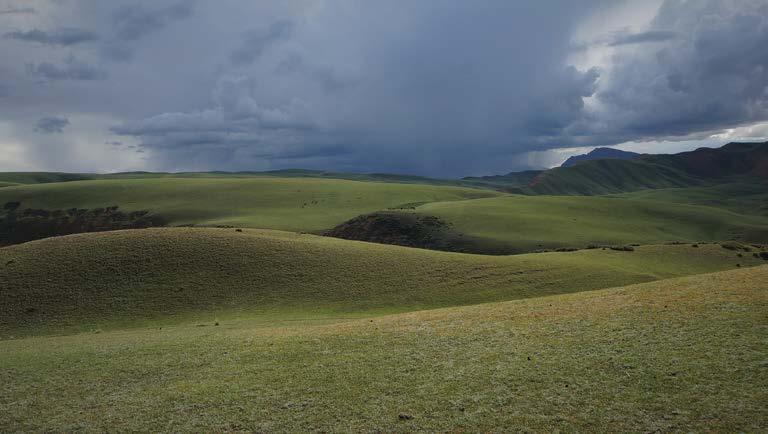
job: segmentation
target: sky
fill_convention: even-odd
[[[421,0],[417,1],[295,0],[0,0],[0,171],[63,171],[76,172],[311,169],[340,171],[405,173],[442,177],[494,174],[557,165],[568,157],[603,145],[649,153],[669,153],[735,141],[766,140],[768,129],[768,0]]]

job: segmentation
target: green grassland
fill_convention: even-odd
[[[0,431],[171,431],[175,432],[424,431],[632,432],[671,431],[702,432],[763,432],[768,430],[768,370],[765,337],[768,333],[768,265],[618,288],[325,324],[260,325],[224,322],[218,327],[179,326],[0,341]]]
[[[545,171],[530,184],[530,190],[537,194],[570,195],[596,195],[648,189],[693,186],[704,184],[704,182],[679,169],[665,165],[647,161],[634,160],[602,159],[581,162],[571,167],[559,167]]]
[[[652,158],[626,172],[612,163],[587,162],[535,179],[541,190],[564,194],[625,193],[607,196],[528,196],[464,187],[468,185],[511,189],[536,173],[451,181],[382,174],[359,175],[297,170],[255,173],[0,174],[0,206],[11,201],[1,214],[6,232],[55,226],[117,204],[123,212],[145,211],[174,227],[98,232],[53,237],[0,248],[0,432],[41,431],[301,432],[422,431],[647,432],[651,431],[768,432],[768,315],[768,261],[764,260],[768,233],[765,184],[756,182],[701,183],[683,162],[658,170]],[[350,231],[377,224],[384,235],[404,219],[426,239],[438,237],[485,252],[521,254],[502,256],[443,252],[317,236],[360,215],[366,215]],[[41,210],[70,210],[49,221]],[[583,250],[537,253],[525,252],[573,247]],[[600,165],[597,179],[581,169]],[[617,245],[618,250],[587,245]]]
[[[655,243],[673,241],[705,241],[737,239],[758,242],[768,242],[768,219],[762,216],[742,215],[727,210],[710,207],[633,199],[605,197],[539,196],[509,195],[500,197],[463,201],[429,203],[415,208],[417,213],[436,216],[450,224],[452,231],[476,240],[480,250],[485,242],[491,249],[506,245],[510,251],[522,252],[545,248],[572,247],[584,247],[591,244]]]
[[[670,203],[682,203],[709,206],[726,209],[742,214],[754,214],[768,216],[768,182],[759,182],[755,181],[748,183],[729,183],[712,186],[647,190],[617,195],[617,197],[646,200],[660,201]]]
[[[379,173],[354,173],[299,169],[284,169],[258,172],[251,171],[233,172],[214,171],[204,172],[147,172],[143,171],[110,173],[103,174],[93,173],[28,172],[0,172],[0,186],[5,182],[20,184],[30,184],[64,182],[83,180],[153,179],[194,178],[261,178],[268,177],[291,178],[312,178],[349,180],[369,182],[384,182],[407,183],[448,186],[489,188],[504,187],[506,183],[498,183],[486,182],[482,178],[472,179],[442,179],[411,175]]]
[[[500,257],[440,252],[276,231],[190,228],[163,228],[83,234],[50,238],[0,249],[0,337],[43,332],[69,333],[80,330],[115,328],[147,322],[168,323],[187,321],[209,323],[218,318],[258,317],[266,321],[277,319],[315,319],[362,316],[532,297],[610,287],[765,263],[749,253],[724,249],[719,245],[667,245],[639,247],[630,252],[600,249]]]
[[[733,239],[754,242],[768,242],[768,216],[738,214],[728,210],[707,206],[670,203],[657,198],[643,201],[643,197],[592,197],[507,195],[496,191],[443,186],[305,178],[274,178],[188,178],[103,180],[75,181],[0,188],[0,202],[21,201],[23,207],[48,209],[95,208],[117,205],[124,211],[147,210],[162,217],[172,225],[228,226],[320,233],[359,215],[389,208],[414,208],[419,214],[434,215],[451,224],[451,236],[461,236],[471,240],[472,252],[521,253],[550,248],[573,247],[583,248],[590,244],[659,243],[674,241],[712,241]],[[751,200],[756,203],[763,197],[756,191]],[[735,199],[733,204],[746,204]]]
[[[151,179],[97,180],[65,182],[7,187],[0,190],[0,202],[21,201],[24,207],[45,209],[94,208],[117,205],[125,211],[147,210],[165,217],[172,225],[189,224],[214,226],[228,225],[296,231],[317,231],[330,228],[339,223],[364,213],[406,204],[490,197],[501,194],[488,190],[414,184],[382,183],[304,178],[157,178]]]

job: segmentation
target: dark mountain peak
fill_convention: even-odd
[[[763,183],[768,177],[768,142],[740,143],[728,143],[720,148],[710,148],[702,147],[695,150],[673,154],[641,154],[629,159],[601,158],[581,161],[577,164],[565,165],[545,171],[531,181],[527,187],[530,192],[541,194],[606,194],[633,191],[645,189],[668,188],[710,185],[733,182],[756,182]]]
[[[570,157],[560,166],[563,167],[568,167],[583,161],[603,159],[631,159],[640,155],[640,154],[632,152],[620,150],[619,149],[604,147],[598,147],[588,153]]]

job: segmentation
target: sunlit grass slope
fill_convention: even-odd
[[[540,196],[523,196],[515,195],[484,199],[426,204],[417,208],[415,212],[437,216],[453,225],[451,230],[493,245],[506,245],[519,251],[530,251],[538,248],[583,247],[591,244],[652,243],[672,241],[692,241],[737,239],[758,242],[768,242],[768,217],[737,214],[727,210],[709,207],[651,201],[604,197]]]
[[[39,332],[61,332],[119,327],[125,324],[139,325],[148,320],[164,323],[258,316],[266,321],[277,319],[315,319],[370,315],[505,300],[609,287],[670,277],[762,264],[760,259],[712,245],[677,245],[645,246],[629,252],[596,249],[576,252],[536,254],[500,257],[439,252],[275,231],[189,228],[167,228],[82,234],[51,238],[0,249],[0,337]]]
[[[412,184],[382,183],[304,178],[202,178],[190,179],[161,178],[153,179],[92,180],[7,187],[0,190],[0,204],[10,201],[21,201],[23,207],[48,209],[91,208],[119,205],[122,210],[148,210],[169,219],[171,224],[230,225],[297,231],[315,231],[330,228],[357,215],[404,204],[491,197],[500,194],[492,191],[452,187]]]
[[[530,432],[765,432],[768,428],[768,388],[766,335],[768,330],[768,265],[612,289],[397,315],[318,326],[299,324],[278,328],[223,323],[218,327],[173,327],[0,341],[0,431],[142,431],[205,432],[238,431],[277,432],[402,432],[406,431],[453,432],[525,431]]]

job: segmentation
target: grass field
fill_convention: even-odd
[[[0,432],[41,431],[301,432],[424,431],[647,432],[651,431],[768,432],[768,315],[768,261],[763,259],[768,241],[766,194],[760,185],[740,183],[586,197],[511,195],[495,191],[431,184],[353,181],[297,171],[282,176],[245,174],[115,174],[113,179],[77,180],[77,174],[16,174],[0,185],[0,203],[21,201],[20,211],[3,211],[4,231],[37,224],[62,225],[79,214],[69,211],[50,221],[23,213],[24,208],[56,210],[101,208],[116,205],[126,212],[144,210],[166,219],[172,227],[88,233],[54,237],[0,248]],[[435,223],[425,237],[442,236],[520,254],[504,256],[453,253],[314,236],[359,215],[371,213]],[[543,253],[524,252],[591,245],[618,246]],[[386,182],[388,175],[360,175]]]
[[[682,203],[709,206],[726,209],[742,214],[752,214],[768,216],[768,182],[752,182],[750,183],[731,183],[705,187],[697,187],[650,190],[621,194],[616,197],[667,202],[668,203]]]
[[[21,201],[24,207],[49,209],[94,208],[116,205],[125,210],[147,210],[161,215],[170,220],[171,224],[228,225],[296,231],[316,231],[330,228],[357,215],[404,204],[467,199],[496,196],[501,193],[486,190],[426,185],[298,178],[163,178],[157,179],[93,180],[5,187],[0,191],[0,202]]]
[[[306,323],[260,325],[244,322],[211,327],[179,326],[0,341],[0,431],[6,431],[379,431],[554,431],[647,432],[654,431],[761,432],[768,429],[768,369],[765,337],[768,332],[768,266],[757,267],[618,288],[318,325]]]
[[[188,228],[168,228],[84,234],[51,238],[0,249],[0,306],[5,314],[0,317],[0,336],[21,335],[37,332],[66,332],[140,325],[147,321],[162,323],[194,321],[210,324],[215,320],[257,316],[264,320],[354,317],[523,298],[603,288],[653,280],[761,264],[763,260],[714,245],[678,245],[642,246],[631,252],[598,249],[500,257],[439,252],[274,231]]]
[[[718,208],[652,201],[605,197],[533,196],[512,195],[478,200],[429,203],[416,208],[417,213],[436,216],[453,225],[452,230],[491,245],[506,245],[521,252],[545,248],[572,247],[584,247],[591,244],[655,243],[673,241],[704,241],[738,239],[760,242],[768,242],[768,218],[762,216],[742,215]]]
[[[495,191],[443,186],[303,178],[168,178],[157,179],[91,180],[17,186],[0,188],[0,202],[21,201],[23,207],[48,209],[95,208],[117,205],[124,211],[147,210],[162,216],[172,225],[231,226],[318,233],[331,228],[359,215],[389,208],[414,207],[417,213],[437,216],[452,224],[451,232],[471,239],[475,247],[467,251],[484,252],[521,253],[550,248],[585,247],[590,244],[661,243],[672,241],[710,241],[734,239],[755,242],[768,242],[768,216],[738,214],[726,209],[697,205],[671,203],[657,198],[642,201],[642,197],[609,197],[537,196],[507,195]],[[687,196],[696,195],[684,188]],[[762,196],[755,196],[752,201],[759,201]],[[743,206],[751,202],[735,202]]]

